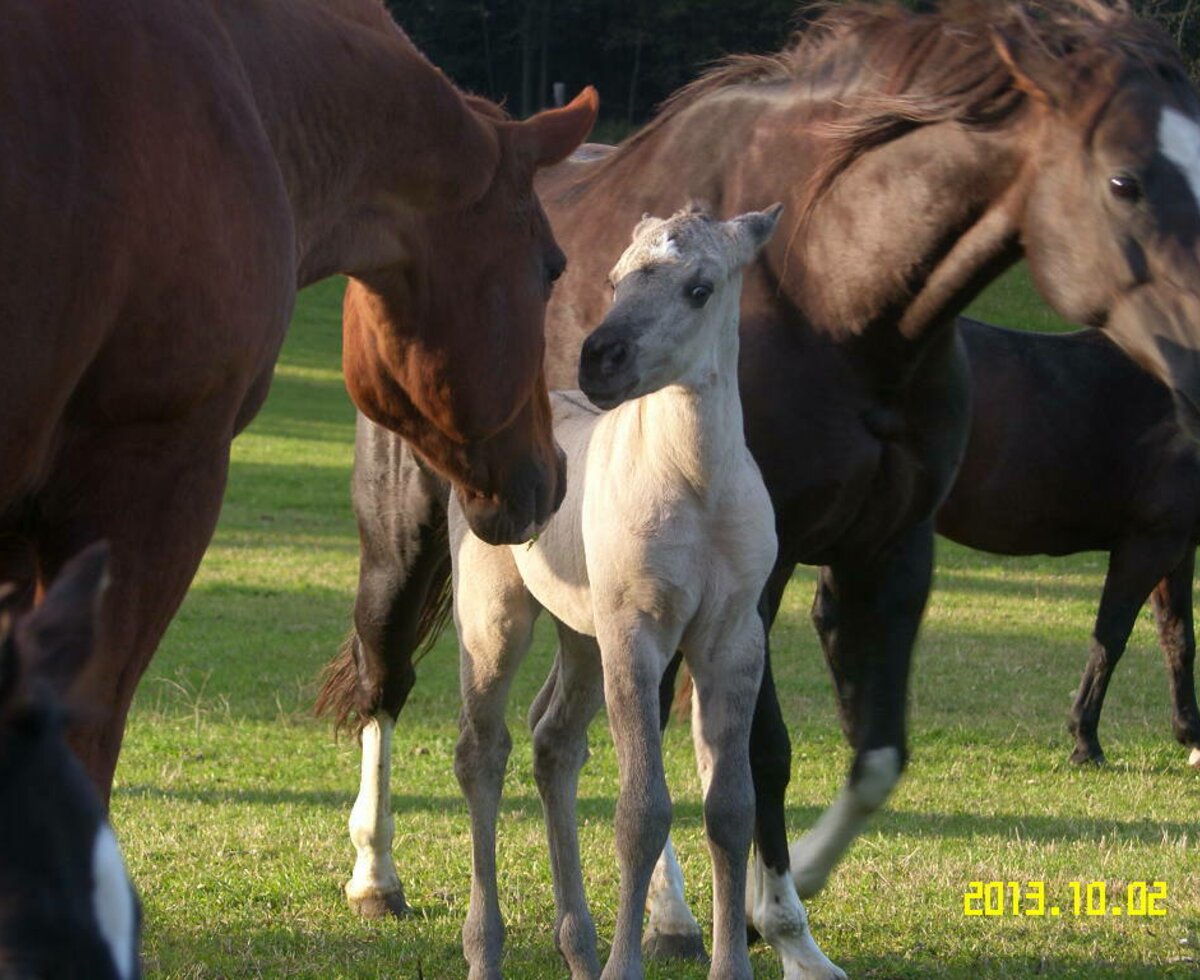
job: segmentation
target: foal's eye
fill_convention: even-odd
[[[706,303],[712,294],[713,290],[711,285],[703,282],[693,284],[686,288],[685,293],[687,299],[690,304],[696,308],[702,308]]]
[[[1134,203],[1142,198],[1142,189],[1140,181],[1134,176],[1122,173],[1113,175],[1109,179],[1109,190],[1114,197],[1125,202]]]

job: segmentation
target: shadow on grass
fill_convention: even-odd
[[[1176,838],[1196,832],[1191,822],[1046,816],[1015,813],[980,814],[928,811],[886,810],[873,820],[869,830],[887,837],[904,836],[970,840],[982,837],[1018,838],[1024,841],[1059,842],[1105,840],[1107,845],[1122,843],[1159,844],[1165,834]],[[302,805],[325,810],[349,810],[354,798],[346,792],[309,790],[163,787],[141,783],[116,787],[113,797],[200,803],[206,805]],[[392,794],[392,807],[399,828],[406,816],[428,813],[440,816],[457,811],[466,812],[466,800],[455,794]],[[615,818],[615,796],[583,796],[576,803],[579,819],[612,822]],[[521,813],[540,820],[541,800],[532,793],[504,794],[501,813]],[[788,820],[793,836],[812,826],[823,811],[822,807],[810,806],[788,806]],[[677,824],[699,826],[704,819],[700,800],[680,799],[674,802],[674,820]]]

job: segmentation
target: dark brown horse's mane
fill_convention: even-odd
[[[858,155],[923,125],[954,120],[969,126],[997,125],[1009,118],[1042,83],[1041,77],[1054,72],[1060,86],[1063,59],[1085,52],[1095,54],[1073,68],[1089,86],[1103,84],[1106,76],[1096,70],[1100,63],[1134,65],[1187,85],[1187,71],[1170,37],[1151,23],[1135,18],[1126,0],[942,0],[934,11],[915,12],[896,3],[860,0],[849,3],[812,3],[800,9],[807,25],[796,33],[788,47],[775,55],[730,55],[667,99],[654,119],[622,144],[597,170],[612,166],[689,108],[714,93],[736,86],[802,86],[812,103],[825,106],[814,115],[815,132],[830,142],[807,186],[801,213],[809,212],[814,202]],[[1109,87],[1117,85],[1119,70],[1106,74]]]

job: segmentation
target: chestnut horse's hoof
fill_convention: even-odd
[[[1200,769],[1200,747],[1192,747],[1189,754],[1188,761],[1188,765],[1193,768]]]
[[[688,960],[704,963],[709,962],[701,933],[646,932],[642,942],[642,953],[646,958]]]
[[[347,889],[347,901],[351,909],[358,915],[366,919],[382,919],[390,916],[400,918],[411,914],[412,910],[407,902],[402,888],[397,890],[383,891],[369,891],[359,894],[351,895]]]

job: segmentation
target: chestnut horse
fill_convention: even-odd
[[[828,598],[819,626],[856,753],[839,799],[791,853],[800,895],[816,892],[870,815],[886,801],[906,761],[906,698],[911,655],[931,582],[934,513],[950,487],[968,436],[970,376],[954,318],[979,291],[1024,253],[1041,293],[1063,317],[1098,326],[1168,385],[1187,430],[1200,432],[1200,103],[1176,48],[1159,29],[1134,17],[1120,0],[959,3],[917,13],[895,4],[852,3],[829,8],[781,55],[736,57],[677,94],[648,126],[610,153],[594,152],[547,173],[539,187],[558,236],[574,259],[548,310],[548,378],[552,387],[574,387],[581,341],[607,308],[606,274],[640,214],[670,212],[690,196],[709,199],[726,216],[784,200],[784,225],[746,277],[741,322],[740,382],[747,437],[775,507],[780,551],[761,609],[771,623],[796,563],[820,564]],[[443,515],[399,451],[377,430],[359,440],[357,485],[379,495],[375,502],[357,501],[366,548],[358,608],[427,612],[445,571],[445,552],[429,553]],[[358,622],[356,635],[331,672],[324,701],[387,733],[411,683],[411,646],[403,642],[419,631],[398,627],[384,633]],[[768,663],[752,732],[758,847],[772,870],[788,867],[783,805],[791,754]],[[392,568],[377,563],[398,524],[411,548],[392,548]],[[386,796],[364,806],[365,781],[359,803],[386,827]],[[371,858],[395,880],[390,855],[377,848]],[[385,499],[392,524],[378,521]]]
[[[84,699],[109,709],[103,722],[82,727],[73,743],[106,798],[133,690],[191,580],[217,521],[233,437],[252,419],[265,398],[298,287],[339,271],[360,278],[360,304],[371,309],[370,327],[351,330],[346,351],[347,384],[361,411],[405,434],[436,469],[458,484],[473,525],[487,539],[516,540],[549,517],[563,492],[563,464],[552,438],[542,368],[544,303],[564,261],[531,188],[534,169],[564,158],[589,130],[597,108],[594,93],[524,123],[506,121],[496,108],[467,100],[414,48],[377,0],[308,0],[199,4],[180,0],[19,0],[7,6],[0,41],[0,224],[0,321],[5,355],[0,364],[0,578],[22,577],[30,599],[82,546],[103,536],[111,542],[113,582]]]
[[[1200,767],[1200,715],[1194,685],[1195,642],[1192,601],[1195,547],[1200,543],[1200,448],[1181,431],[1167,388],[1131,362],[1098,330],[1052,335],[1007,329],[960,317],[959,328],[967,350],[974,386],[974,404],[967,450],[953,486],[935,521],[938,533],[972,548],[1006,555],[1060,555],[1099,550],[1110,554],[1084,675],[1070,714],[1069,728],[1076,742],[1071,758],[1073,762],[1104,762],[1097,731],[1106,690],[1143,603],[1150,597],[1168,673],[1174,736],[1189,750],[1189,764]]]

